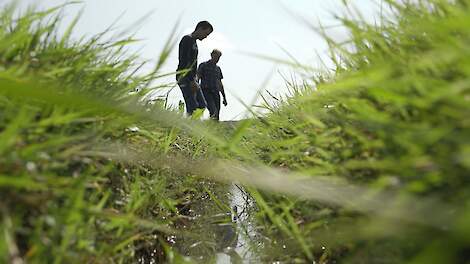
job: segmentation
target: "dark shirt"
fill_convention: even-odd
[[[203,63],[201,63],[198,69],[198,74],[201,79],[201,88],[216,91],[218,91],[218,82],[223,79],[223,75],[220,67],[218,66],[210,60]]]
[[[177,79],[178,83],[183,83],[193,81],[195,78],[197,71],[198,45],[197,47],[196,39],[189,35],[185,35],[182,39],[179,44],[179,63],[177,71],[186,70],[190,72],[177,74]]]

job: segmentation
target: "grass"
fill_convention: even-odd
[[[139,97],[152,89],[151,82],[159,74],[158,67],[149,75],[142,76],[135,74],[141,65],[136,56],[124,53],[124,46],[133,40],[128,38],[112,40],[103,39],[105,32],[87,40],[73,41],[66,36],[59,36],[57,30],[60,22],[59,9],[53,9],[42,12],[29,11],[16,18],[14,7],[6,7],[0,15],[2,25],[0,50],[2,70],[0,79],[1,93],[0,152],[1,224],[2,236],[0,243],[2,262],[61,263],[91,262],[100,263],[123,263],[151,259],[162,260],[175,255],[165,244],[167,237],[179,233],[173,228],[183,216],[177,211],[189,190],[197,190],[202,193],[202,186],[198,187],[196,176],[174,173],[168,168],[155,169],[141,158],[145,155],[170,159],[177,154],[187,159],[196,159],[202,155],[191,151],[205,148],[204,139],[189,136],[178,113],[165,110],[157,105],[150,110],[138,103]],[[165,119],[180,122],[181,128],[169,126]],[[141,92],[132,95],[138,87]]]
[[[380,25],[372,25],[353,15],[339,19],[351,34],[348,43],[335,43],[321,28],[317,31],[329,42],[335,73],[310,72],[314,83],[290,82],[292,95],[274,105],[265,105],[270,114],[238,122],[234,128],[203,121],[183,119],[178,111],[164,108],[166,104],[142,105],[138,99],[154,89],[153,81],[164,74],[159,71],[176,40],[170,37],[153,72],[143,76],[137,73],[142,64],[137,55],[125,53],[125,48],[133,38],[105,39],[106,31],[89,39],[72,40],[69,33],[58,35],[60,7],[43,12],[29,11],[18,16],[13,6],[4,8],[0,14],[0,231],[0,259],[5,262],[30,263],[121,263],[198,262],[213,262],[217,251],[217,233],[207,223],[229,221],[219,216],[229,210],[226,182],[242,182],[257,204],[256,227],[261,245],[255,246],[259,261],[342,263],[467,263],[470,242],[469,135],[469,45],[470,3],[466,0],[450,2],[433,0],[401,3],[385,1],[394,15],[382,17]],[[194,209],[203,216],[194,220]],[[301,65],[303,73],[311,68]],[[73,32],[73,23],[66,32]]]
[[[420,1],[416,3],[397,4],[393,1],[387,1],[396,15],[380,25],[370,25],[357,18],[340,18],[351,34],[348,43],[337,44],[330,40],[332,59],[336,64],[336,74],[316,79],[315,90],[292,87],[298,93],[284,102],[261,122],[256,123],[247,133],[245,143],[247,151],[253,153],[267,165],[298,172],[313,182],[328,179],[362,187],[348,196],[346,188],[339,192],[338,185],[326,190],[324,196],[315,195],[318,189],[311,190],[310,197],[320,197],[325,203],[273,196],[269,194],[257,196],[270,210],[262,210],[259,216],[273,235],[280,234],[293,245],[299,258],[311,258],[307,252],[316,252],[317,259],[326,254],[334,259],[355,263],[376,262],[385,259],[391,263],[438,263],[465,262],[469,236],[462,234],[469,200],[467,152],[470,134],[468,124],[469,111],[467,58],[468,28],[468,1],[453,3],[442,1]],[[442,244],[452,245],[433,253]],[[362,201],[364,196],[378,204]],[[347,199],[337,199],[336,195],[347,196]],[[292,186],[301,192],[302,186]],[[277,258],[283,259],[282,252]]]

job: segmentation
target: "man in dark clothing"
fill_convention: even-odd
[[[198,48],[196,40],[203,40],[213,32],[213,27],[208,21],[202,21],[198,23],[194,32],[183,37],[179,44],[179,63],[176,76],[178,84],[182,92],[186,107],[186,112],[191,116],[196,108],[205,108],[205,102],[200,88],[196,81],[198,52]]]
[[[223,97],[223,104],[227,107],[227,102],[222,82],[223,76],[221,69],[217,64],[219,61],[222,54],[219,50],[213,50],[211,54],[211,59],[208,61],[201,64],[198,69],[198,77],[201,81],[201,88],[205,98],[210,113],[210,117],[215,120],[219,120],[220,108],[220,92]]]

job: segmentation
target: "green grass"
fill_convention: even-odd
[[[78,42],[57,34],[60,19],[57,8],[42,12],[29,11],[16,18],[15,8],[4,8],[0,16],[1,26],[0,63],[2,67],[0,74],[0,199],[1,222],[0,257],[2,263],[20,259],[32,263],[126,263],[153,258],[163,260],[176,255],[166,245],[167,237],[179,233],[174,227],[183,216],[177,211],[190,189],[195,201],[205,187],[197,184],[197,176],[186,173],[176,173],[170,168],[152,166],[146,157],[168,161],[176,158],[198,159],[204,152],[193,153],[198,149],[205,149],[206,143],[200,136],[190,137],[186,131],[196,128],[180,118],[180,114],[158,105],[151,108],[138,104],[139,97],[152,90],[152,82],[160,73],[158,64],[153,73],[143,76],[135,74],[142,65],[136,55],[124,53],[125,47],[133,39],[104,39],[105,33]],[[138,94],[129,94],[137,88],[141,90]],[[167,55],[166,50],[161,55],[162,62]],[[138,131],[129,130],[138,125]]]
[[[459,1],[453,4],[445,1],[419,1],[419,3],[397,4],[393,1],[387,1],[395,12],[395,18],[378,25],[371,25],[352,17],[340,19],[350,32],[350,41],[339,45],[330,40],[331,53],[336,64],[335,76],[326,75],[315,80],[316,90],[293,87],[297,94],[285,101],[262,121],[257,123],[246,133],[244,142],[247,150],[269,165],[300,173],[311,180],[313,190],[305,195],[324,203],[274,196],[267,194],[257,196],[269,210],[260,211],[260,218],[273,236],[280,234],[296,249],[294,255],[300,258],[310,258],[307,252],[315,252],[319,259],[323,253],[335,259],[356,263],[385,261],[389,263],[466,263],[469,243],[468,229],[468,206],[470,199],[468,172],[469,124],[470,108],[468,79],[470,75],[468,66],[469,17],[468,1]],[[325,185],[314,184],[325,179],[343,182],[324,190],[317,190]],[[291,194],[302,193],[303,185],[292,185]],[[358,190],[338,189],[344,185],[362,186]],[[449,245],[436,252],[436,248],[445,244]],[[284,258],[282,253],[275,258]],[[284,260],[294,257],[289,254]]]
[[[154,71],[144,76],[137,73],[142,64],[137,55],[125,53],[125,46],[134,42],[133,38],[105,39],[106,32],[88,39],[72,40],[69,33],[58,35],[57,30],[61,20],[57,9],[42,12],[30,11],[15,18],[15,7],[3,8],[0,16],[0,262],[25,261],[29,263],[107,263],[196,262],[202,253],[202,262],[214,261],[217,239],[209,223],[228,221],[214,216],[229,211],[225,183],[235,181],[244,184],[256,203],[256,225],[260,239],[252,244],[261,262],[312,263],[467,263],[470,243],[470,192],[468,174],[470,166],[469,92],[470,60],[470,2],[429,0],[401,4],[385,1],[395,16],[381,18],[381,25],[372,25],[353,15],[338,19],[349,29],[350,37],[346,43],[336,43],[321,29],[317,31],[329,42],[335,73],[310,72],[314,85],[290,83],[293,95],[273,105],[266,105],[269,114],[235,123],[235,127],[181,118],[181,114],[160,104],[149,107],[138,102],[140,97],[155,89],[152,82],[164,74],[160,70],[175,42],[173,37],[168,38]],[[192,221],[190,210],[198,210],[202,217]],[[310,68],[291,63],[305,73]],[[73,23],[65,32],[73,32]],[[192,247],[200,240],[203,246]]]

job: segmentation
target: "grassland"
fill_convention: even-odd
[[[320,29],[316,29],[330,44],[331,59],[335,62],[335,73],[310,72],[314,85],[291,85],[292,95],[274,106],[265,106],[271,113],[238,122],[233,129],[209,122],[181,118],[181,114],[162,105],[143,105],[138,99],[151,90],[172,45],[171,38],[153,73],[143,76],[137,74],[140,64],[138,56],[125,53],[125,47],[132,39],[105,39],[105,33],[79,42],[70,38],[73,23],[64,34],[57,34],[60,18],[56,9],[40,12],[32,11],[16,17],[14,8],[6,8],[0,12],[0,231],[0,260],[13,263],[109,263],[196,262],[195,258],[188,259],[173,237],[185,237],[187,241],[210,238],[185,227],[194,223],[188,211],[203,203],[208,215],[226,212],[225,183],[235,181],[243,184],[257,204],[256,224],[263,241],[258,247],[259,261],[294,263],[469,263],[470,229],[470,184],[468,176],[470,165],[470,44],[470,2],[429,0],[401,3],[386,1],[393,15],[383,17],[378,25],[368,24],[358,16],[338,18],[351,34],[347,43],[336,43]],[[205,247],[206,263],[216,252],[215,247]]]

